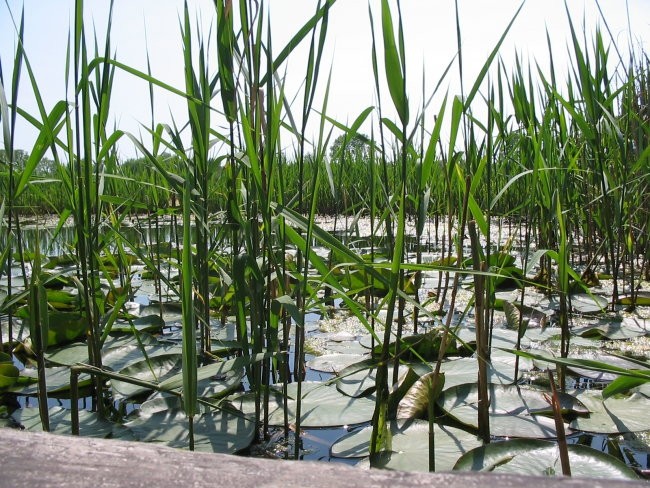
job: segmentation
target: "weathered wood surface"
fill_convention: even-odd
[[[485,488],[496,486],[500,488],[626,488],[649,485],[643,481],[635,482],[587,480],[563,478],[540,478],[471,473],[408,473],[380,470],[362,471],[358,468],[337,464],[309,462],[276,461],[217,454],[193,453],[150,444],[25,432],[11,429],[0,429],[0,487],[22,488],[71,487],[112,487],[183,488],[216,486],[237,488],[284,487],[328,487],[341,488],[357,486],[364,487],[406,487]]]

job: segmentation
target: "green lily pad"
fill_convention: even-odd
[[[559,449],[556,443],[552,442],[528,439],[516,439],[508,441],[492,443],[475,449],[463,455],[455,465],[454,470],[467,471],[488,471],[498,473],[508,473],[520,475],[543,476],[562,476],[562,470],[559,455]],[[600,451],[581,445],[569,445],[568,450],[571,475],[575,477],[598,478],[609,478],[638,479],[634,471],[617,459]]]
[[[134,363],[119,371],[120,374],[141,380],[151,382],[160,382],[165,379],[171,377],[181,369],[182,356],[178,354],[167,354],[150,357]],[[133,384],[128,382],[112,379],[111,383],[113,394],[116,400],[121,400],[133,397],[151,390],[147,387]]]
[[[373,465],[379,465],[384,468],[408,471],[429,471],[429,426],[426,420],[390,421],[389,426],[391,437],[390,451],[380,453],[380,459],[373,459]],[[434,424],[435,452],[435,463],[436,471],[449,471],[461,455],[482,444],[476,436],[460,429]],[[330,452],[333,457],[346,458],[356,458],[369,456],[369,448],[372,426],[345,435],[336,441],[331,447]],[[367,459],[360,462],[360,466],[369,466],[371,460]]]
[[[635,293],[634,300],[632,300],[632,296],[628,295],[619,296],[617,303],[624,305],[630,305],[634,303],[638,306],[650,306],[650,291],[640,290]]]
[[[339,391],[345,395],[356,398],[369,395],[376,390],[377,361],[372,359],[367,359],[351,365],[339,372],[339,377],[336,382],[336,386]],[[402,376],[408,369],[408,365],[399,365],[399,371],[398,376]],[[388,365],[388,374],[389,382],[393,377],[393,372],[394,366],[392,363]],[[423,374],[431,369],[425,365],[415,365],[415,367],[424,366],[420,373]]]
[[[627,369],[637,369],[638,365],[623,358],[606,354],[596,350],[591,351],[582,351],[571,354],[571,359],[590,360],[597,361],[606,365]],[[619,375],[613,373],[593,370],[571,365],[573,366],[566,366],[568,370],[580,376],[591,379],[598,382],[607,382],[615,380]]]
[[[420,358],[431,361],[437,360],[441,343],[442,334],[438,330],[433,330],[421,334],[406,336],[401,339],[400,348],[400,359],[405,360],[419,360]],[[445,356],[469,355],[471,352],[465,349],[450,335],[447,340],[446,347]],[[395,342],[391,342],[389,347],[390,355],[394,356],[397,350]],[[382,350],[382,345],[375,345],[375,353],[380,354]]]
[[[140,333],[137,339],[132,335],[109,336],[105,342],[102,351],[103,365],[117,371],[144,357],[140,344],[145,347],[145,352],[150,356],[154,356],[160,353],[165,354],[170,353],[170,348],[159,343],[157,339],[148,333]],[[55,348],[50,348],[45,354],[46,359],[52,364],[64,366],[71,366],[78,363],[89,363],[88,356],[88,347],[86,342],[76,342]],[[180,348],[174,351],[180,352]]]
[[[419,377],[408,389],[403,397],[399,402],[396,414],[396,418],[401,419],[408,419],[423,418],[423,415],[427,414],[431,401],[435,401],[444,387],[445,381],[445,376],[443,372],[438,375],[433,371]]]
[[[355,354],[326,354],[328,355],[318,356],[308,361],[306,365],[311,369],[317,371],[337,374],[347,367],[364,359],[364,356]]]
[[[457,386],[476,382],[478,377],[478,363],[476,358],[459,358],[441,363],[441,371],[445,373],[445,382],[444,389],[448,389]],[[488,382],[494,384],[508,385],[514,383],[514,359],[511,354],[509,358],[505,357],[493,360],[488,364]],[[520,370],[524,370],[523,361],[520,365]]]
[[[604,297],[597,295],[592,295],[584,293],[578,293],[580,294],[575,294],[570,297],[572,307],[574,311],[585,314],[591,314],[600,313],[606,309],[610,302]]]
[[[640,393],[634,393],[628,397],[616,396],[603,400],[601,391],[593,390],[581,390],[576,392],[575,396],[588,408],[590,413],[588,417],[578,417],[570,423],[570,429],[590,432],[608,434],[645,431],[649,429],[648,418],[648,410],[650,406],[650,398]]]
[[[113,437],[114,429],[120,430],[121,426],[116,425],[109,421],[101,419],[97,413],[84,410],[79,410],[79,432],[80,436],[101,438]],[[49,420],[50,432],[62,435],[70,435],[72,431],[71,411],[60,407],[52,407],[48,410],[49,416]],[[30,431],[42,432],[42,425],[38,407],[26,407],[18,410],[12,414],[12,417],[17,424]]]
[[[157,314],[152,314],[135,318],[129,322],[122,320],[115,322],[112,326],[112,332],[134,333],[134,329],[138,332],[144,332],[157,333],[162,331],[162,329],[165,325],[165,321]]]
[[[135,363],[143,361],[146,356],[151,359],[159,356],[182,355],[182,350],[180,346],[171,346],[160,344],[149,346],[140,347],[136,342],[102,350],[102,361],[104,366],[116,371],[120,371],[129,366]]]
[[[70,368],[63,366],[59,367],[45,368],[46,374],[45,379],[48,395],[55,397],[64,397],[69,393],[70,387]],[[29,396],[34,396],[38,394],[38,384],[37,386],[38,375],[37,370],[33,368],[25,368],[20,373],[20,378],[25,378],[30,380],[30,382],[22,385],[20,381],[13,386],[9,390],[17,394]],[[78,384],[80,388],[90,385],[90,376],[84,373],[79,375]]]
[[[319,345],[319,350],[323,352],[323,354],[331,354],[335,353],[344,354],[349,354],[364,355],[368,353],[368,348],[361,345],[358,341],[354,340],[355,341],[328,341],[321,345]]]
[[[369,421],[372,417],[375,405],[375,397],[352,398],[341,393],[333,386],[318,382],[302,382],[301,428],[336,427],[346,425],[353,425]],[[269,425],[280,426],[284,424],[283,403],[280,387],[274,387],[269,406]],[[232,404],[247,414],[252,414],[255,410],[255,395],[250,393],[231,398]],[[295,421],[296,413],[297,384],[289,384],[287,403],[289,422]]]
[[[598,324],[578,328],[573,330],[572,333],[584,337],[588,337],[598,339],[623,340],[638,337],[642,337],[650,333],[650,323],[646,324],[644,319],[633,317],[626,317],[621,320],[612,319],[606,320],[600,320]]]
[[[241,387],[241,382],[244,376],[245,372],[244,368],[232,368],[205,378],[199,378],[197,384],[197,396],[200,398],[220,398],[236,390]],[[160,397],[176,399],[179,397],[166,392],[156,392],[140,407],[143,408],[145,404]],[[162,385],[168,384],[171,378],[167,378],[167,382]],[[181,408],[180,403],[177,408]]]
[[[0,389],[4,389],[13,385],[17,382],[19,374],[18,368],[14,365],[10,363],[0,363]]]
[[[542,391],[513,386],[492,385],[489,385],[490,406],[489,411],[491,435],[503,437],[542,438],[556,437],[556,429],[554,420],[545,416],[551,414],[552,410]],[[478,388],[476,384],[465,384],[445,390],[438,399],[438,403],[447,414],[464,424],[478,429]],[[570,395],[559,393],[562,411],[577,414],[587,414],[587,410],[580,402]]]
[[[84,342],[75,342],[70,344],[50,349],[45,353],[45,357],[50,363],[61,366],[71,366],[78,363],[88,363],[88,345]]]
[[[519,303],[506,301],[503,305],[506,318],[506,325],[509,329],[518,330],[520,321],[524,330],[536,328],[545,329],[550,316],[541,310],[526,305],[522,305]]]
[[[215,410],[194,416],[194,448],[198,451],[222,453],[235,453],[248,447],[254,439],[256,431],[255,421],[238,412],[231,412],[224,410]],[[171,447],[189,449],[189,421],[182,409],[170,409],[156,412],[149,415],[143,415],[125,424],[138,441],[161,443]]]

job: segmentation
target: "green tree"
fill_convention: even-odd
[[[330,146],[330,159],[333,160],[345,155],[349,158],[354,159],[364,159],[369,156],[370,144],[370,139],[364,134],[356,133],[351,136],[348,134],[343,134],[337,137]]]

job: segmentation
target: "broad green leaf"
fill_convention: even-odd
[[[317,356],[307,362],[307,367],[315,371],[337,374],[347,367],[364,359],[364,356],[356,354],[326,354],[328,355]]]
[[[13,385],[16,383],[19,375],[19,370],[15,365],[11,364],[4,363],[0,363],[0,389],[4,389]]]
[[[428,422],[420,420],[400,420],[390,422],[389,427],[391,434],[391,451],[381,453],[378,465],[384,468],[403,471],[429,471],[429,427]],[[436,471],[449,471],[461,455],[482,444],[475,435],[454,427],[443,426],[436,424],[434,428]],[[370,426],[345,435],[334,442],[330,450],[332,457],[348,458],[369,457],[369,446],[372,427]],[[360,461],[359,466],[369,466],[369,460]]]
[[[603,399],[602,391],[592,390],[580,390],[575,393],[575,397],[585,405],[590,412],[588,417],[578,417],[570,423],[571,429],[589,432],[611,434],[617,433],[636,432],[648,430],[648,407],[650,399],[641,393],[635,393],[628,397],[616,396]]]
[[[120,430],[120,427],[106,420],[101,419],[97,413],[84,410],[79,410],[79,427],[80,435],[86,437],[106,438],[112,437],[115,429]],[[64,435],[72,434],[71,411],[60,407],[51,407],[49,410],[49,418],[50,432],[55,434]],[[26,430],[38,432],[42,431],[42,426],[38,407],[29,407],[17,410],[12,416],[18,425],[23,426]]]
[[[70,371],[68,367],[53,367],[45,369],[45,374],[48,396],[55,397],[65,397],[69,395],[70,385]],[[37,370],[32,368],[25,368],[20,373],[20,378],[28,378],[34,383],[29,383],[23,386],[19,380],[15,385],[9,389],[13,392],[21,395],[34,396],[38,394],[38,386],[36,382],[38,378]],[[86,374],[79,375],[79,387],[81,388],[90,384],[90,377]]]
[[[374,397],[352,398],[341,393],[334,387],[315,382],[302,382],[301,428],[317,428],[359,424],[370,420],[374,411],[375,401]],[[279,390],[274,387],[269,406],[269,421],[271,425],[280,426],[284,424],[283,403]],[[255,410],[255,394],[245,394],[230,399],[232,404],[247,414],[253,414]],[[292,383],[289,387],[287,406],[290,423],[295,421],[296,403],[296,384]]]
[[[120,370],[119,373],[125,376],[154,383],[160,382],[167,378],[172,376],[181,369],[182,356],[177,354],[170,354],[168,355],[159,355],[138,361]],[[113,379],[111,383],[114,397],[118,400],[121,400],[133,397],[149,391],[146,387],[132,384],[127,382]]]
[[[492,436],[507,437],[543,438],[556,437],[555,422],[547,416],[552,415],[552,410],[543,391],[536,390],[515,386],[503,386],[491,384],[489,388],[489,400],[490,432]],[[450,416],[462,423],[478,429],[478,388],[476,384],[466,384],[445,390],[438,399],[439,406]],[[588,410],[578,401],[570,395],[559,393],[562,411],[575,413],[586,414]]]
[[[559,455],[559,449],[556,443],[547,441],[515,439],[503,442],[495,442],[475,449],[462,456],[454,466],[454,470],[467,471],[488,471],[496,473],[535,476],[562,476]],[[581,445],[569,445],[568,450],[572,477],[623,479],[638,479],[634,471],[617,459],[600,451]]]
[[[441,372],[436,378],[435,372],[431,372],[420,377],[409,389],[399,403],[396,416],[399,419],[412,419],[421,418],[427,411],[430,402],[435,402],[441,392],[444,388],[445,380],[445,374]],[[436,380],[434,389],[434,379]]]
[[[221,453],[235,453],[248,447],[255,438],[256,428],[254,421],[240,413],[223,410],[215,410],[211,412],[195,414],[193,424],[194,449],[198,451]],[[189,421],[182,409],[177,408],[158,412],[135,419],[125,424],[138,441],[159,443],[172,447],[187,449],[189,443]]]
[[[165,325],[165,321],[157,314],[152,314],[144,316],[137,317],[129,321],[121,320],[113,324],[111,330],[114,332],[132,333],[136,332],[138,333],[145,332],[156,333],[160,332]]]

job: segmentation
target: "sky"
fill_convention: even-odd
[[[371,61],[371,33],[368,10],[372,10],[376,24],[376,32],[380,32],[380,0],[338,0],[331,10],[327,45],[321,71],[319,94],[323,94],[330,69],[332,78],[327,114],[343,123],[350,123],[367,107],[377,104]],[[11,79],[16,36],[10,13],[18,20],[23,4],[25,13],[25,49],[46,107],[52,108],[57,101],[66,98],[65,75],[66,45],[74,7],[74,0],[5,0],[0,5],[0,57],[5,83]],[[183,7],[182,0],[115,0],[111,41],[119,61],[145,71],[148,51],[154,77],[179,88],[184,85],[179,17]],[[401,0],[405,31],[407,82],[412,113],[421,106],[423,89],[427,99],[457,52],[454,0]],[[514,66],[515,52],[525,60],[535,61],[546,71],[549,59],[546,32],[550,35],[556,68],[561,73],[568,72],[568,23],[564,0],[527,0],[500,50],[505,66]],[[581,36],[584,26],[589,44],[599,26],[611,48],[612,64],[617,60],[616,47],[626,59],[629,46],[650,52],[650,0],[566,0],[573,21]],[[458,0],[462,42],[465,89],[470,85],[522,2],[518,0]],[[148,84],[128,74],[117,72],[111,101],[112,119],[119,128],[138,135],[146,132],[142,127],[150,121]],[[271,23],[273,49],[276,54],[315,11],[317,0],[266,0]],[[165,123],[187,120],[183,100],[176,96],[156,90],[155,121]],[[305,42],[280,70],[286,74],[286,91],[290,99],[301,90],[307,46]],[[85,0],[85,26],[95,26],[99,42],[103,43],[109,1],[105,0]],[[191,15],[207,34],[215,18],[213,0],[187,0]],[[458,67],[454,64],[429,110],[432,119],[444,94],[460,95]],[[28,78],[23,72],[17,103],[30,113],[38,114]],[[35,130],[20,120],[15,137],[15,147],[30,151],[36,136]],[[125,140],[118,149],[122,158],[134,157],[136,153],[133,146]],[[382,102],[390,106],[389,94],[382,84]],[[315,134],[317,114],[311,114],[311,129]],[[391,0],[394,19],[397,15],[395,0]],[[314,103],[317,109],[322,105],[322,98]]]

